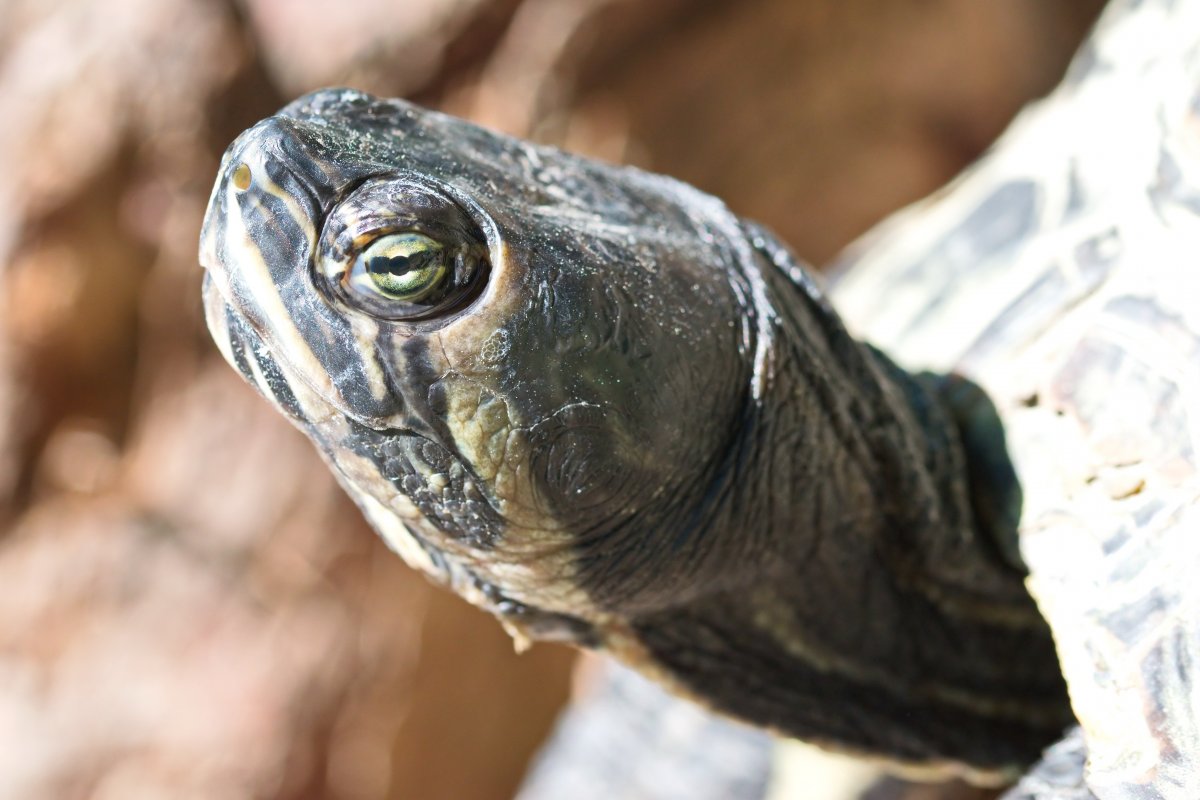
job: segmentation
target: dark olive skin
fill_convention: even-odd
[[[407,560],[493,613],[518,637],[563,639],[609,651],[675,689],[732,715],[804,739],[906,763],[958,765],[978,773],[1007,773],[1033,759],[1071,720],[1050,634],[1025,590],[1013,543],[1020,500],[995,416],[979,390],[955,379],[905,373],[876,350],[852,340],[803,268],[768,232],[733,215],[719,201],[670,179],[530,145],[403,103],[340,89],[307,95],[245,133],[229,149],[213,195],[201,245],[210,328],[229,361],[309,435],[382,535]],[[377,254],[382,279],[363,272]]]

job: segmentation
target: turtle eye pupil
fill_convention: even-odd
[[[367,270],[374,275],[381,275],[402,276],[435,267],[440,260],[441,254],[438,250],[429,249],[408,255],[399,255],[391,256],[381,255],[370,258],[367,264]]]
[[[422,233],[409,232],[384,236],[371,243],[355,261],[345,280],[351,292],[404,303],[428,305],[440,299],[449,272],[447,254],[442,244]]]

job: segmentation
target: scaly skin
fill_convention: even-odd
[[[230,362],[309,435],[382,535],[406,560],[498,616],[517,637],[556,638],[609,651],[667,685],[727,713],[793,736],[905,763],[953,765],[980,775],[1008,775],[1060,735],[1071,719],[1049,632],[1023,587],[1023,570],[1012,560],[1016,497],[988,404],[956,382],[905,373],[876,351],[851,339],[802,268],[768,233],[733,216],[720,202],[672,180],[536,147],[403,103],[336,89],[308,95],[246,133],[230,147],[214,192],[201,244],[210,328]],[[478,245],[486,263],[463,286],[463,299],[413,321],[388,319],[344,294],[341,274],[368,243],[393,230],[434,230],[466,253]]]

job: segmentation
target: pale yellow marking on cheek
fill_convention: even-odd
[[[506,402],[499,396],[484,396],[481,400],[481,390],[470,383],[447,386],[450,399],[447,424],[459,450],[466,458],[480,478],[491,485],[502,501],[508,498],[501,494],[498,479],[508,469],[506,464],[509,437],[515,426]]]
[[[482,449],[497,472],[502,467],[508,435],[512,428],[512,422],[509,417],[507,404],[499,398],[492,398],[479,405],[476,417],[478,424]]]
[[[479,390],[470,384],[448,383],[447,390],[449,402],[447,425],[460,451],[482,479],[490,482],[496,473],[496,465],[487,455],[482,445],[483,435],[478,419],[480,404]]]
[[[377,465],[369,459],[343,449],[335,454],[335,471],[340,482],[359,503],[370,521],[387,543],[410,565],[440,580],[452,580],[453,589],[471,603],[491,611],[493,602],[472,584],[463,582],[462,568],[500,587],[513,599],[548,610],[589,616],[594,613],[589,598],[576,584],[572,557],[568,548],[556,547],[563,539],[550,530],[506,527],[505,538],[496,550],[480,553],[452,540],[428,523],[417,507],[382,475]],[[453,572],[448,577],[437,570],[423,547],[412,538],[410,526],[441,552]],[[443,484],[446,476],[432,472],[421,476],[431,487]],[[334,421],[325,434],[336,440],[340,422]],[[510,633],[520,634],[519,629],[510,627]]]
[[[511,430],[507,435],[504,447],[504,462],[500,465],[493,482],[493,491],[502,505],[502,513],[511,521],[522,526],[528,524],[527,514],[524,510],[532,501],[525,465],[528,460],[528,437],[524,430]]]
[[[387,396],[388,390],[377,346],[379,327],[374,321],[357,315],[348,315],[347,317],[356,341],[356,348],[373,398],[381,402]]]
[[[507,403],[501,397],[487,396],[480,400],[481,390],[473,383],[447,385],[449,406],[446,422],[458,450],[483,482],[487,484],[500,512],[508,522],[522,530],[521,546],[534,553],[561,538],[562,524],[547,515],[536,495],[529,473],[530,450],[527,431],[510,417]]]

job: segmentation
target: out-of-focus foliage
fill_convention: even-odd
[[[542,646],[518,660],[498,626],[413,575],[377,542],[303,440],[220,362],[202,327],[195,253],[199,225],[220,153],[236,134],[298,92],[335,82],[413,98],[512,132],[675,174],[725,196],[733,207],[777,227],[801,254],[820,263],[882,214],[939,186],[987,145],[1021,104],[1052,86],[1099,3],[823,0],[661,0],[352,0],[118,0],[7,0],[0,16],[0,475],[0,798],[489,798],[509,795],[567,692],[569,652]]]

